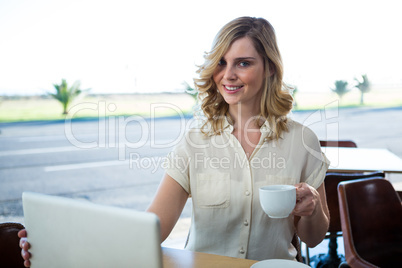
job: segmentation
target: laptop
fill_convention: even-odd
[[[31,247],[30,252],[32,253],[31,268],[59,267],[77,268],[106,267],[143,267],[158,268],[162,267],[162,256],[160,242],[160,233],[159,220],[155,214],[114,207],[95,204],[87,201],[29,192],[23,192],[22,197],[25,225]]]

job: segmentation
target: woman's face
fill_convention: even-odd
[[[220,61],[213,75],[214,80],[220,93],[229,105],[236,105],[241,103],[242,107],[246,106],[252,108],[259,110],[264,78],[264,65],[263,58],[259,55],[250,38],[244,37],[232,43],[227,52]]]

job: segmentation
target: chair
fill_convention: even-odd
[[[400,199],[402,200],[402,191],[397,191],[397,193]]]
[[[346,260],[350,267],[402,267],[402,204],[392,185],[388,180],[382,179],[367,179],[340,183],[338,187],[339,202],[340,208],[340,216],[343,234]]]
[[[339,205],[338,198],[337,188],[339,183],[345,181],[351,181],[360,179],[379,178],[381,179],[385,177],[385,174],[380,172],[375,172],[367,174],[351,173],[327,173],[324,182],[327,200],[327,203],[330,215],[330,220],[328,232],[324,239],[329,239],[328,250],[328,254],[323,254],[319,256],[319,260],[316,267],[324,267],[329,266],[337,267],[343,260],[343,256],[339,256],[337,250],[338,246],[337,242],[337,238],[342,236],[342,229],[340,219]]]
[[[353,141],[347,140],[334,141],[330,141],[320,140],[320,146],[323,147],[350,147],[357,148],[357,144]]]
[[[342,236],[342,232],[339,213],[339,208],[337,188],[339,183],[342,181],[346,181],[376,177],[380,178],[384,178],[386,174],[379,172],[368,173],[370,174],[354,173],[327,173],[324,182],[330,218],[329,228],[325,239],[329,239],[328,250],[328,254],[321,254],[312,258],[316,264],[316,267],[320,268],[327,267],[337,267],[344,259],[343,255],[338,255],[337,249],[338,247],[337,238]],[[357,144],[354,142],[349,140],[331,141],[327,141],[321,140],[319,144],[323,147],[350,147],[357,148]]]
[[[19,246],[19,238],[17,234],[21,229],[25,229],[23,225],[18,223],[0,223],[0,267],[15,268],[24,267],[24,262],[21,256],[21,250]]]
[[[317,261],[317,267],[325,267],[328,262],[333,263],[331,262],[336,262],[335,265],[339,262],[337,252],[337,247],[336,238],[332,240],[332,244],[329,244],[330,249],[329,250],[333,253],[330,255],[320,254],[319,256],[315,256],[312,258],[316,263]],[[351,147],[356,148],[357,144],[353,141],[349,140],[319,140],[321,148],[322,147]],[[306,254],[307,264],[310,264],[310,259],[308,247],[306,245]],[[330,191],[330,193],[326,190],[327,200],[328,196],[334,191]],[[330,221],[332,218],[332,214],[331,209],[329,209],[330,215]],[[333,256],[334,258],[328,259],[327,257],[329,256]],[[336,200],[337,198],[337,192],[335,191]],[[336,214],[336,211],[332,212]],[[340,228],[339,226],[339,231],[341,231]],[[334,256],[334,251],[336,255]],[[339,209],[335,210],[339,211]],[[327,236],[324,238],[328,238]],[[337,204],[337,199],[336,202]],[[339,221],[339,216],[338,219]],[[331,249],[332,246],[332,251]]]
[[[301,252],[300,240],[297,234],[295,233],[293,237],[291,242],[293,246],[294,246],[297,251],[296,259],[298,262],[302,262],[303,264],[303,258]]]

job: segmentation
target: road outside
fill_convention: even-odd
[[[193,120],[187,119],[169,118],[150,120],[138,117],[123,118],[112,117],[107,120],[75,121],[67,123],[63,121],[51,122],[0,123],[0,222],[9,221],[23,222],[21,195],[23,191],[31,191],[82,199],[97,203],[144,211],[151,201],[163,174],[162,161]],[[362,108],[338,109],[330,108],[320,111],[294,112],[291,118],[308,126],[315,131],[319,139],[353,139],[361,148],[385,148],[402,158],[402,107],[398,108]],[[172,234],[173,240],[178,238],[181,245],[185,239],[191,213],[191,199],[183,212],[178,231]],[[388,177],[398,185],[402,182],[399,174]]]

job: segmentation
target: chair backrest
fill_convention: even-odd
[[[328,232],[332,233],[337,232],[341,232],[342,230],[341,226],[339,209],[338,192],[337,193],[338,184],[343,181],[348,181],[360,179],[375,178],[384,178],[386,174],[379,172],[376,172],[367,174],[345,173],[327,173],[324,181],[327,200],[328,207],[330,214],[330,222]]]
[[[18,231],[24,228],[23,224],[8,222],[6,223],[0,223],[0,267],[10,267],[8,268],[24,267],[24,261],[21,256],[21,250],[19,246],[19,242]]]
[[[327,173],[325,180],[325,187],[328,207],[330,214],[330,219],[329,232],[332,233],[341,232],[341,227],[339,215],[339,209],[337,189],[338,184],[342,181],[346,181],[351,180],[358,179],[362,178],[361,174],[353,175],[346,173]],[[357,148],[357,144],[353,141],[349,140],[320,140],[320,147],[350,147]]]
[[[357,144],[353,141],[347,140],[334,140],[332,141],[320,140],[320,146],[323,147],[350,147],[357,148]]]
[[[297,234],[295,233],[291,242],[293,246],[294,246],[297,251],[296,260],[299,262],[303,262],[303,258],[301,252],[301,247],[299,238]]]
[[[365,179],[345,182],[341,182],[338,187],[340,210],[340,214],[345,250],[345,256],[348,263],[351,267],[402,267],[402,204],[391,183],[385,179]]]

